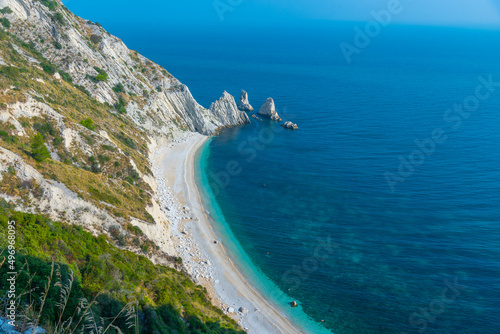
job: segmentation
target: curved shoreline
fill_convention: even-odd
[[[187,271],[195,281],[205,287],[212,298],[212,302],[240,324],[248,333],[293,334],[305,333],[268,301],[262,295],[234,261],[231,254],[221,242],[215,243],[219,238],[210,218],[206,213],[196,181],[196,158],[200,149],[209,138],[198,134],[192,134],[172,146],[159,149],[155,155],[154,163],[159,174],[161,182],[157,185],[160,195],[171,196],[181,212],[177,212],[173,207],[169,209],[170,226],[175,248],[183,259]],[[240,307],[246,309],[247,313],[238,312]],[[179,218],[179,213],[186,216]],[[231,308],[233,312],[227,311]],[[174,218],[176,214],[178,219]]]

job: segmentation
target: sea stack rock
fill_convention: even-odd
[[[238,109],[235,101],[234,97],[225,91],[222,96],[222,97],[211,105],[209,109],[212,115],[216,117],[220,123],[227,125],[237,125],[250,123],[250,119],[246,113]]]
[[[297,307],[298,305],[296,301],[293,301],[289,304],[293,307]]]
[[[289,121],[288,121],[281,125],[286,129],[297,130],[298,128],[297,124],[295,124]]]
[[[272,98],[268,98],[264,104],[260,109],[258,112],[259,115],[267,116],[268,117],[272,120],[278,121],[282,121],[275,109],[275,104],[273,99]]]
[[[244,90],[241,91],[240,99],[238,103],[238,109],[242,111],[253,111],[254,109],[250,104],[248,98],[248,93]]]

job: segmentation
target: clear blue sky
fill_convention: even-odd
[[[371,19],[370,14],[372,10],[378,11],[384,9],[391,0],[174,0],[156,0],[142,1],[120,0],[62,0],[66,6],[82,17],[103,23],[116,23],[136,24],[155,23],[163,25],[177,24],[194,25],[206,24],[217,25],[260,25],[271,24],[290,25],[303,20],[364,21]],[[440,25],[453,26],[493,26],[500,27],[500,0],[400,0],[404,9],[392,22],[407,24]],[[215,8],[217,4],[219,14]]]

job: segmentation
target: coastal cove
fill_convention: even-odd
[[[238,239],[232,232],[231,225],[226,219],[218,203],[216,194],[213,191],[209,179],[209,174],[208,160],[210,156],[210,144],[211,140],[208,140],[198,151],[194,166],[195,174],[195,179],[198,186],[201,203],[203,204],[206,216],[209,221],[218,240],[222,241],[223,245],[228,251],[226,255],[228,260],[232,263],[233,269],[247,279],[252,288],[257,294],[261,294],[268,306],[274,308],[285,317],[289,319],[292,323],[296,323],[301,333],[309,333],[326,334],[331,332],[312,320],[308,315],[303,312],[302,307],[292,308],[290,297],[283,293],[277,285],[272,281],[256,266],[243,247],[239,244]],[[248,323],[258,323],[267,317],[263,310],[259,310],[258,314],[245,320]],[[216,285],[216,290],[219,295],[229,297],[235,293],[241,293],[238,291],[234,291],[228,294],[221,286]],[[284,331],[283,326],[279,330]],[[270,319],[273,323],[276,320]]]
[[[188,273],[199,283],[207,289],[215,304],[224,309],[225,313],[237,320],[250,333],[304,333],[305,331],[293,323],[278,305],[277,307],[274,300],[268,300],[268,295],[264,291],[264,298],[260,293],[262,285],[257,276],[250,274],[253,270],[246,265],[244,253],[232,244],[233,238],[225,234],[223,216],[216,216],[217,208],[212,206],[213,202],[207,198],[202,202],[204,191],[199,192],[204,186],[200,171],[204,153],[209,143],[208,137],[191,134],[156,152],[153,164],[159,179],[159,193],[162,198],[169,198],[168,202],[161,202],[169,208],[172,236],[176,249],[181,256]],[[298,326],[308,325],[313,328],[311,333],[322,333],[314,323],[305,323]],[[178,219],[185,210],[192,215],[193,219]],[[282,300],[286,298],[283,294]]]
[[[445,112],[474,92],[480,76],[492,75],[494,81],[499,81],[500,69],[497,59],[499,35],[494,32],[439,28],[396,27],[363,51],[357,63],[348,66],[338,61],[335,42],[328,47],[321,41],[332,39],[339,41],[350,37],[334,30],[314,30],[297,32],[295,40],[287,39],[283,31],[270,35],[268,42],[257,32],[247,39],[252,45],[252,57],[225,44],[225,37],[207,42],[202,38],[189,35],[197,44],[186,45],[174,37],[162,47],[151,47],[131,38],[129,43],[170,68],[173,73],[187,83],[198,101],[205,106],[224,89],[236,97],[243,88],[257,111],[268,97],[273,97],[280,118],[299,124],[299,131],[282,131],[263,141],[254,138],[280,125],[274,122],[253,120],[249,125],[224,130],[210,141],[202,159],[205,180],[199,181],[200,188],[209,190],[217,196],[205,195],[205,204],[221,230],[219,236],[236,240],[237,245],[229,245],[229,252],[237,255],[244,270],[251,263],[250,270],[269,278],[273,284],[255,282],[262,293],[287,310],[289,301],[297,300],[307,315],[333,332],[339,334],[416,332],[426,326],[426,333],[450,333],[470,334],[470,328],[479,328],[481,333],[496,334],[499,330],[497,288],[500,275],[497,202],[500,156],[498,132],[500,103],[497,92],[455,130],[442,118]],[[400,155],[408,155],[419,147],[414,142],[425,140],[437,127],[446,127],[448,139],[393,192],[384,178],[386,171],[397,172]],[[304,269],[304,261],[314,256],[315,246],[329,237],[337,247],[332,256],[319,264],[317,270],[309,274]],[[242,171],[229,181],[210,176],[226,170],[229,161],[237,161]],[[430,304],[446,306],[432,321],[418,316],[419,309],[429,310]],[[450,286],[460,292],[452,304],[439,300],[442,291]],[[288,295],[274,298],[272,285]],[[264,147],[251,154],[245,152],[256,143]],[[216,203],[221,211],[208,208],[209,203]],[[292,268],[298,268],[293,275],[284,276]],[[239,254],[240,247],[248,257]]]
[[[299,18],[319,8],[319,2],[303,2],[304,8],[285,24],[283,18],[300,8],[299,2],[249,2],[233,8],[224,21],[205,10],[212,3],[171,2],[143,3],[46,0],[0,0],[0,224],[5,233],[0,233],[0,333],[8,315],[17,317],[11,334],[26,333],[39,326],[46,333],[65,332],[231,334],[500,334],[500,24],[483,28],[482,21],[497,6],[483,7],[479,26],[385,25],[347,58],[343,46],[360,40],[360,29],[380,24]],[[331,3],[344,17],[348,4],[361,15],[360,3]],[[71,12],[73,6],[82,9],[81,17]],[[414,3],[428,11],[433,7]],[[470,9],[481,7],[472,0]],[[465,17],[473,15],[463,6]]]

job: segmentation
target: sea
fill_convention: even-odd
[[[263,294],[307,333],[364,334],[404,334],[413,333],[442,334],[500,334],[500,30],[390,25],[364,35],[365,22],[324,22],[286,27],[276,26],[239,28],[232,26],[200,27],[132,27],[124,25],[109,26],[112,33],[121,37],[128,46],[160,64],[189,87],[196,100],[207,108],[226,90],[238,100],[241,89],[245,89],[256,112],[268,97],[273,97],[281,119],[298,124],[298,131],[284,130],[276,121],[252,119],[249,125],[224,130],[208,142],[199,153],[198,181],[207,207],[216,222],[219,233],[233,251],[240,265]],[[291,300],[299,304],[295,309],[290,306]]]

